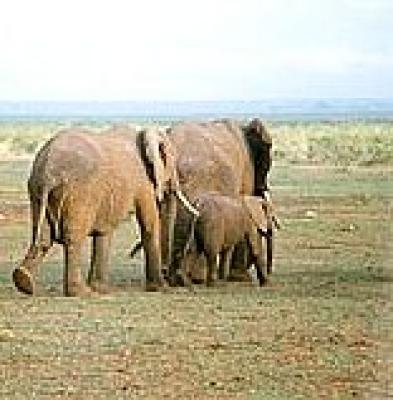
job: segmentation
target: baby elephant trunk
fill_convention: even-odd
[[[263,234],[266,238],[266,266],[267,274],[271,274],[273,271],[273,222],[274,216],[269,197],[267,201],[263,203],[263,209],[265,213],[266,217],[266,233]]]
[[[273,231],[271,226],[269,227],[268,225],[266,234],[267,258],[267,273],[270,274],[273,272]]]

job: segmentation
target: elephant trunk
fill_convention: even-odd
[[[258,201],[261,205],[266,217],[266,232],[263,228],[259,227],[257,221],[253,221],[257,227],[257,231],[260,235],[266,239],[266,265],[267,273],[270,274],[273,272],[273,224],[275,220],[275,217],[273,212],[270,194],[266,191],[263,199],[258,199]],[[251,219],[253,215],[250,213]]]
[[[270,274],[273,272],[273,235],[272,222],[272,218],[269,217],[268,220],[267,229],[266,240],[266,244],[267,250],[266,248],[266,253],[267,259],[266,257],[267,265],[266,263],[267,269],[267,273]]]
[[[153,129],[148,129],[143,132],[145,141],[145,147],[146,157],[153,169],[151,178],[153,179],[155,187],[155,192],[158,203],[162,202],[164,195],[164,191],[163,184],[165,179],[164,176],[164,169],[163,162],[160,156],[160,139],[159,135],[157,131]]]

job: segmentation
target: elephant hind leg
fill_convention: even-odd
[[[35,293],[35,276],[41,263],[53,244],[48,223],[45,221],[42,227],[41,234],[36,243],[32,242],[22,262],[13,272],[12,278],[16,287],[20,292],[31,295]]]
[[[81,263],[82,247],[80,242],[71,243],[64,244],[64,256],[65,260],[64,275],[64,294],[67,296],[83,296],[90,295],[92,291],[85,283],[82,276],[80,267]]]
[[[14,270],[12,276],[13,281],[17,289],[21,292],[25,294],[31,295],[35,293],[35,282],[34,277],[30,270],[22,265],[21,265]]]
[[[92,239],[92,245],[91,264],[88,276],[88,285],[95,291],[102,293],[110,293],[109,282],[109,263],[112,234],[106,235],[94,235]]]

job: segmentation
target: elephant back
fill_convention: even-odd
[[[85,131],[64,130],[60,132],[48,141],[40,150],[34,160],[28,184],[30,193],[43,190],[45,188],[48,192],[54,188],[62,184],[67,184],[76,181],[81,181],[85,180],[90,176],[95,173],[100,162],[100,150],[89,132]]]
[[[191,200],[195,199],[199,194],[210,191],[215,191],[228,195],[235,195],[241,191],[243,175],[238,172],[244,169],[244,159],[246,155],[246,149],[245,145],[224,123],[218,122],[212,122],[208,123],[186,123],[173,127],[170,133],[171,139],[178,151],[177,167],[179,176],[180,185],[184,193],[188,195]]]

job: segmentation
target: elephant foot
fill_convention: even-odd
[[[260,287],[264,287],[268,285],[268,281],[266,277],[261,277],[263,278],[258,278],[259,284]]]
[[[187,287],[192,285],[193,283],[192,279],[186,273],[182,271],[178,271],[175,275],[173,275],[169,281],[169,285],[173,287]]]
[[[252,282],[252,278],[248,273],[246,270],[238,271],[233,271],[233,269],[227,279],[228,281],[233,282],[246,282],[250,283]]]
[[[166,281],[169,286],[174,287],[180,286],[184,286],[184,280],[181,272],[178,270],[179,271],[174,271],[168,272],[167,276],[165,278]]]
[[[20,267],[15,269],[13,273],[13,280],[16,287],[19,291],[26,294],[31,295],[34,293],[35,287],[34,280],[32,275],[28,269],[22,266]]]
[[[206,282],[206,286],[208,287],[212,287],[216,286],[216,281],[212,279],[207,279]]]
[[[165,292],[169,290],[169,288],[168,283],[164,280],[160,281],[162,282],[146,282],[145,286],[145,290],[148,292],[155,292],[160,291]]]
[[[192,277],[191,280],[193,284],[200,285],[204,283],[205,283],[205,278],[198,278]]]
[[[159,291],[160,287],[160,285],[156,283],[152,282],[146,282],[145,286],[145,290],[148,292],[154,292]]]
[[[69,286],[65,291],[65,296],[70,297],[92,297],[96,295],[97,295],[97,293],[93,291],[90,287],[84,284],[76,284]]]
[[[109,294],[113,291],[111,288],[109,284],[99,281],[93,281],[89,283],[89,288],[90,286],[91,290],[100,294]]]

